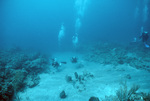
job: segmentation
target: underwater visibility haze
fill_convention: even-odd
[[[95,1],[89,0],[43,0],[45,1],[37,0],[0,0],[1,8],[0,12],[1,16],[0,23],[1,21],[1,46],[5,47],[9,47],[13,45],[23,47],[47,50],[57,50],[59,46],[58,46],[61,42],[62,47],[68,47],[68,49],[72,47],[72,37],[78,33],[79,42],[87,42],[94,41],[94,42],[102,40],[105,41],[120,41],[127,42],[131,41],[133,37],[138,37],[140,34],[141,27],[144,27],[144,30],[149,31],[149,11],[149,0],[139,0],[135,1],[127,0],[93,0]],[[60,42],[58,42],[58,36],[62,23],[64,27],[64,35]]]
[[[0,0],[0,76],[0,101],[69,101],[150,101],[150,42],[149,38],[150,30],[150,0]]]

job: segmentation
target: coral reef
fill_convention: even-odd
[[[48,70],[49,62],[49,58],[46,56],[39,53],[32,52],[28,52],[20,49],[21,48],[16,47],[8,50],[0,50],[0,73],[1,71],[0,78],[0,101],[11,101],[13,97],[17,95],[17,92],[22,91],[27,87],[27,86],[31,88],[37,85],[38,85],[40,79],[38,75],[40,73],[45,72]],[[16,98],[17,100],[17,97]]]
[[[27,73],[26,75],[26,72],[19,70],[15,70],[17,71],[13,71],[15,72],[13,78],[12,79],[12,83],[14,91],[19,92],[17,91],[21,91],[24,87],[25,86],[24,81],[26,77]]]
[[[121,45],[110,43],[98,43],[98,44],[90,46],[83,46],[87,51],[88,49],[88,53],[85,53],[84,58],[85,60],[95,62],[102,64],[112,64],[116,66],[116,65],[120,65],[125,64],[129,65],[138,69],[144,69],[148,71],[150,71],[150,55],[149,50],[143,47],[142,46],[142,45],[137,43],[137,45],[135,46],[129,45],[131,44],[124,46],[126,45]]]
[[[86,71],[85,72],[84,71],[82,75],[80,75],[76,72],[74,72],[74,77],[70,76],[66,76],[66,81],[71,84],[72,84],[74,88],[75,88],[80,92],[84,91],[85,89],[86,91],[86,81],[90,80],[90,79],[94,78],[94,75]]]
[[[32,74],[33,75],[28,75],[26,81],[25,81],[28,87],[31,88],[32,88],[39,84],[40,77],[38,75]]]

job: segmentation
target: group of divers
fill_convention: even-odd
[[[64,62],[59,62],[58,63],[57,58],[52,58],[52,63],[51,63],[54,68],[58,69],[58,67],[59,67],[63,64],[67,64],[67,62],[63,61]],[[76,56],[72,56],[74,57],[71,57],[71,62],[73,63],[77,63],[78,62],[78,58]]]
[[[144,47],[149,48],[150,48],[150,45],[148,44],[149,34],[147,31],[143,31],[139,37],[140,41],[141,39],[144,45]],[[56,58],[53,58],[52,61],[52,63],[51,63],[54,68],[58,69],[58,67],[59,67],[63,64],[67,64],[67,62],[58,62]],[[76,56],[72,56],[74,57],[71,57],[71,62],[73,63],[77,63],[78,62],[78,58]],[[131,41],[135,43],[137,42],[137,38],[134,38],[134,41]]]

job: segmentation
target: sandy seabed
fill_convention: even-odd
[[[145,92],[149,92],[150,84],[150,72],[146,71],[147,70],[137,69],[125,64],[115,66],[110,64],[111,65],[105,65],[93,62],[86,61],[82,58],[82,54],[67,52],[64,53],[55,53],[52,57],[56,57],[58,61],[65,61],[68,63],[66,64],[62,64],[62,66],[57,70],[51,66],[50,67],[50,71],[51,72],[47,73],[40,74],[40,83],[36,86],[32,88],[28,88],[23,92],[19,92],[18,95],[19,96],[21,101],[88,101],[91,96],[95,96],[99,98],[101,100],[100,101],[105,98],[105,96],[115,95],[117,90],[119,89],[122,82],[126,82],[126,83],[129,89],[131,87],[135,84],[140,86],[139,93],[140,91]],[[74,78],[75,80],[74,73],[76,72],[80,75],[84,74],[85,72],[88,73],[92,74],[94,76],[91,78],[89,78],[85,81],[84,81],[82,85],[78,84],[74,85],[73,84],[66,81],[66,76],[71,76],[73,80]],[[74,64],[70,60],[72,56],[77,56],[78,58],[78,63]],[[65,91],[67,96],[65,99],[61,99],[59,95],[63,90]],[[78,68],[81,63],[82,67]]]

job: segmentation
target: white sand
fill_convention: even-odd
[[[55,69],[51,69],[51,73],[49,74],[41,74],[40,77],[41,78],[40,82],[37,87],[32,88],[28,88],[23,92],[18,93],[19,97],[20,95],[21,101],[88,101],[91,96],[95,96],[100,98],[98,99],[104,98],[106,94],[107,95],[115,95],[116,91],[116,90],[120,88],[120,83],[126,81],[127,83],[128,88],[129,88],[134,84],[140,85],[140,87],[139,91],[141,91],[148,92],[150,87],[150,73],[145,70],[138,70],[132,67],[125,65],[114,66],[110,65],[105,65],[105,66],[101,64],[89,62],[87,62],[82,59],[82,55],[73,53],[69,53],[67,52],[62,54],[58,53],[53,56],[57,57],[58,61],[67,61],[67,64],[62,65],[60,71],[56,71]],[[85,71],[86,71],[94,75],[94,78],[92,78],[85,82],[85,86],[86,90],[80,92],[70,83],[66,82],[66,78],[65,80],[66,75],[70,75],[70,76],[74,77],[74,72],[78,72],[76,73],[81,74]],[[71,63],[70,58],[73,56],[78,56],[80,62],[84,63],[84,68],[77,68],[77,64],[75,64]],[[62,90],[66,91],[67,96],[68,97],[64,99],[60,99],[59,95]],[[130,74],[131,78],[131,79],[126,78],[126,74],[127,75]],[[52,68],[52,67],[53,66],[49,67]]]

